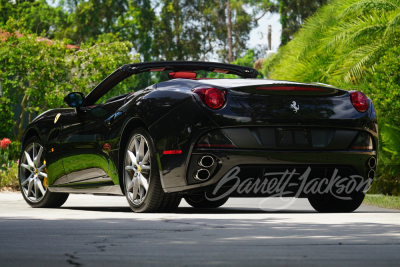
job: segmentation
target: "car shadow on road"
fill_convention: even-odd
[[[312,213],[318,213],[313,210],[295,210],[291,209],[275,210],[264,210],[257,208],[237,208],[223,207],[212,209],[203,209],[188,207],[180,207],[173,213],[178,214],[256,214],[271,213],[290,214],[297,213],[301,214]],[[133,211],[128,207],[99,207],[77,206],[73,207],[66,206],[59,209],[72,210],[90,211],[101,212],[129,213]],[[394,213],[391,211],[355,211],[352,213]]]
[[[179,214],[206,214],[210,213],[215,214],[251,214],[274,213],[315,213],[315,211],[309,210],[292,210],[288,209],[284,210],[272,210],[268,211],[260,209],[254,208],[228,208],[230,207],[224,208],[225,207],[210,209],[204,209],[188,207],[180,207],[176,209],[174,213]],[[129,212],[133,211],[128,207],[84,207],[80,206],[70,207],[66,206],[59,209],[72,210],[92,211],[101,212],[118,212],[122,213]]]

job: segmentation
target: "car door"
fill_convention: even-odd
[[[132,86],[126,82],[122,83],[120,82],[133,75],[118,69],[96,87],[85,97],[83,105],[70,110],[68,116],[63,123],[63,128],[61,132],[61,137],[62,150],[64,154],[63,159],[64,169],[68,176],[68,181],[71,183],[86,181],[85,183],[94,183],[93,187],[103,182],[112,182],[111,178],[107,175],[109,162],[110,152],[113,149],[110,144],[111,135],[110,124],[115,117],[115,113],[123,104],[126,97],[131,91]]]
[[[68,179],[66,174],[64,168],[62,160],[63,155],[61,147],[60,137],[59,134],[62,127],[62,118],[65,118],[68,112],[69,114],[68,109],[54,109],[46,112],[41,115],[41,119],[37,123],[38,129],[41,129],[42,136],[45,143],[45,148],[47,171],[48,176],[47,181],[48,185],[59,185],[68,183]]]
[[[115,101],[106,103],[99,106],[104,110],[107,111],[107,117],[99,117],[99,123],[97,127],[98,131],[98,151],[97,149],[98,157],[98,163],[102,165],[109,165],[108,169],[110,172],[110,154],[113,150],[117,149],[117,145],[118,135],[115,135],[120,131],[114,128],[115,126],[115,122],[120,119],[122,113],[117,111],[124,103],[124,99],[120,99]],[[108,175],[113,179],[113,175],[108,172]]]
[[[65,172],[67,175],[69,183],[74,183],[91,179],[98,178],[105,181],[109,180],[107,177],[108,163],[101,161],[98,153],[99,147],[99,125],[101,122],[101,117],[107,118],[108,112],[100,107],[93,106],[81,108],[76,114],[75,110],[71,110],[66,116],[63,121],[60,134],[63,164]]]

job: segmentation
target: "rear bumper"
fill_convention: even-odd
[[[376,151],[370,151],[366,152],[358,151],[283,151],[259,150],[225,149],[198,149],[192,152],[191,160],[188,165],[186,174],[187,182],[186,186],[164,188],[165,191],[169,193],[177,192],[190,193],[198,191],[208,191],[216,186],[221,179],[232,169],[238,166],[244,170],[250,166],[257,169],[262,169],[266,172],[278,168],[291,170],[295,168],[303,170],[309,167],[312,169],[326,169],[330,171],[337,168],[339,171],[338,175],[341,175],[340,170],[345,171],[344,175],[350,175],[352,174],[361,176],[363,179],[367,179],[367,174],[371,169],[368,165],[368,160],[372,157],[376,157]],[[193,179],[193,174],[195,170],[200,168],[198,161],[203,155],[210,155],[214,157],[216,166],[211,171],[210,178],[204,182]],[[243,179],[250,178],[243,174]],[[330,178],[328,177],[318,177],[321,178]]]

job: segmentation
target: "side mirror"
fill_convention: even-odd
[[[85,96],[83,93],[79,92],[70,92],[72,93],[68,93],[64,98],[65,103],[66,102],[68,106],[75,108],[78,108],[82,106],[84,102],[85,98]]]

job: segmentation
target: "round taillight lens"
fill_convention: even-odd
[[[224,92],[216,88],[199,88],[194,90],[195,94],[196,92],[205,105],[212,109],[217,109],[221,108],[224,104],[225,100],[225,96],[226,92]]]
[[[211,88],[205,91],[205,102],[207,106],[213,109],[217,109],[222,107],[224,103],[225,99],[225,96],[223,92],[215,88]]]
[[[368,100],[366,96],[361,92],[356,91],[352,91],[351,93],[350,91],[350,98],[352,103],[356,110],[360,112],[364,112],[368,110]]]

